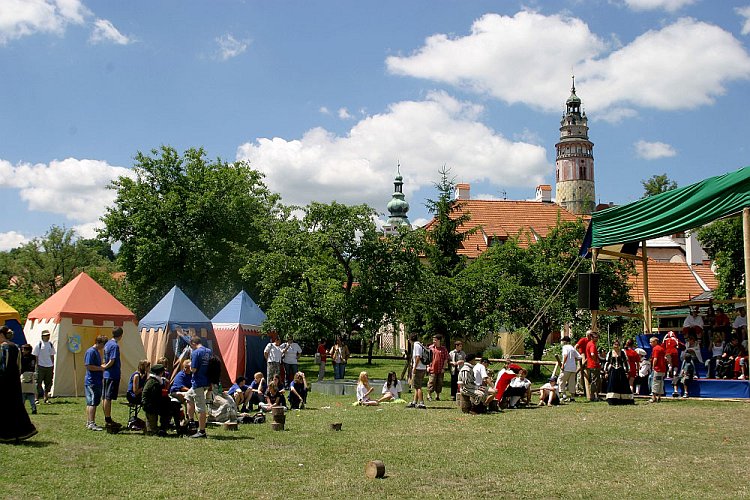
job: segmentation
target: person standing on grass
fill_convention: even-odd
[[[456,347],[449,354],[449,362],[451,378],[451,400],[455,401],[458,391],[458,375],[460,370],[466,359],[466,354],[463,350],[463,345],[462,341],[456,341],[454,345]]]
[[[428,369],[429,376],[428,383],[428,400],[431,400],[431,394],[435,392],[435,399],[439,401],[443,386],[445,369],[448,361],[448,350],[442,345],[443,337],[440,333],[433,336],[433,343],[429,348],[432,353],[432,361]]]
[[[575,395],[581,394],[586,395],[587,393],[585,389],[586,385],[585,381],[587,380],[588,374],[586,368],[586,346],[590,340],[592,335],[592,330],[587,330],[586,335],[582,337],[576,342],[575,347],[576,351],[580,354],[581,358],[578,363],[577,375],[576,376],[576,388]]]
[[[280,347],[281,341],[278,335],[272,340],[274,341],[267,344],[264,350],[264,354],[267,364],[267,376],[268,380],[272,380],[275,375],[279,375],[282,358],[282,351]]]
[[[87,349],[84,355],[84,362],[86,369],[86,373],[84,383],[84,389],[86,404],[86,414],[87,420],[86,429],[94,431],[101,431],[104,429],[96,424],[96,411],[101,401],[103,389],[103,379],[102,352],[108,340],[106,336],[101,335],[96,337],[93,345]]]
[[[117,399],[121,375],[121,365],[119,343],[123,335],[123,329],[120,327],[114,329],[112,333],[113,338],[107,341],[104,347],[104,361],[102,365],[103,371],[103,392],[104,402],[103,406],[105,417],[105,427],[110,431],[117,432],[122,428],[122,424],[113,421],[111,416],[112,402]]]
[[[319,343],[317,348],[317,352],[316,356],[319,367],[318,376],[317,381],[320,382],[324,379],[325,373],[327,353],[327,349],[325,345],[325,339],[319,339]]]
[[[652,336],[649,341],[652,348],[651,361],[653,373],[653,379],[651,397],[651,402],[661,402],[661,397],[665,394],[664,387],[664,379],[667,371],[666,350],[659,342],[658,337]]]
[[[29,438],[37,434],[37,430],[31,421],[26,411],[21,392],[21,379],[20,352],[18,347],[12,340],[15,333],[8,327],[4,325],[0,328],[0,402],[1,406],[0,415],[0,442],[18,442]]]
[[[298,366],[299,358],[302,352],[302,350],[298,343],[296,343],[291,335],[287,337],[287,338],[285,343],[280,346],[283,356],[283,360],[285,375],[285,384],[287,388],[289,388],[298,370]]]
[[[208,379],[208,365],[213,353],[210,349],[202,345],[202,339],[198,336],[193,336],[190,343],[193,350],[191,358],[192,384],[190,389],[187,394],[187,399],[193,402],[198,413],[199,428],[197,432],[190,437],[194,438],[206,438],[207,406],[207,400],[212,389],[211,383]]]
[[[422,388],[427,367],[422,361],[423,353],[426,348],[422,343],[418,341],[418,335],[414,332],[410,337],[410,342],[412,346],[412,387],[414,390],[413,401],[406,406],[410,408],[426,409],[424,401]]]
[[[570,337],[566,336],[561,339],[562,349],[562,371],[560,375],[559,387],[559,391],[562,397],[562,401],[567,402],[575,399],[569,397],[568,390],[569,385],[575,383],[575,377],[577,370],[577,362],[581,359],[581,355],[577,351],[570,343]],[[573,394],[575,394],[575,390],[572,390]]]
[[[640,356],[635,349],[633,339],[628,339],[626,342],[624,351],[627,357],[629,370],[628,371],[628,379],[632,394],[635,394],[635,380],[638,375],[640,360]]]
[[[334,366],[334,379],[344,379],[346,366],[350,353],[347,346],[343,341],[342,337],[338,336],[329,353]]]
[[[601,382],[601,363],[599,358],[599,354],[597,346],[598,332],[592,332],[589,341],[586,345],[586,367],[587,373],[586,384],[587,398],[591,401],[599,401],[599,397]]]
[[[28,401],[30,405],[32,415],[37,414],[37,407],[36,403],[37,389],[35,378],[36,374],[36,358],[32,353],[33,347],[29,344],[25,344],[21,346],[21,380],[22,396],[24,403]]]
[[[54,361],[56,353],[54,345],[50,341],[50,334],[49,330],[43,330],[41,337],[41,341],[34,346],[32,353],[37,357],[37,400],[43,398],[45,404],[49,405],[54,374]]]

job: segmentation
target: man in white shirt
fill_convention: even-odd
[[[295,342],[291,336],[288,336],[285,343],[280,346],[283,356],[282,361],[284,365],[286,383],[286,387],[289,388],[292,381],[293,381],[294,377],[298,370],[298,361],[302,351],[301,347]]]
[[[267,379],[269,383],[273,380],[274,376],[279,375],[282,358],[282,351],[280,347],[280,339],[277,335],[273,341],[267,344],[264,350],[264,356],[267,362]]]
[[[570,337],[566,336],[561,339],[562,347],[562,371],[559,380],[559,391],[562,396],[562,401],[567,401],[571,400],[568,394],[568,384],[572,381],[574,381],[577,370],[577,361],[581,360],[582,356],[578,352],[570,343]]]
[[[702,341],[704,327],[704,323],[702,318],[699,314],[698,308],[692,308],[689,316],[686,317],[683,323],[682,333],[684,338],[686,339],[692,334],[698,341]]]
[[[746,340],[747,334],[747,322],[746,311],[745,307],[738,307],[738,316],[734,320],[732,324],[732,328],[737,331],[737,333],[740,337],[740,341]]]
[[[55,349],[53,345],[50,341],[50,333],[47,329],[42,332],[42,340],[34,346],[32,353],[37,359],[37,399],[44,397],[44,403],[49,404],[53,380]]]
[[[413,401],[406,406],[409,408],[427,409],[424,403],[422,388],[427,367],[422,361],[426,347],[422,343],[418,341],[418,335],[415,333],[410,336],[410,341],[412,345],[412,387],[414,390]]]
[[[474,365],[473,369],[475,380],[475,385],[485,388],[488,395],[495,395],[497,392],[491,380],[487,371],[487,367],[489,363],[489,359],[483,357]]]

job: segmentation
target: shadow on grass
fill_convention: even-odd
[[[218,435],[209,435],[207,439],[214,440],[223,441],[246,440],[254,440],[256,437],[248,436],[240,436]]]
[[[50,446],[60,444],[54,441],[30,440],[27,440],[18,442],[13,442],[5,443],[17,446],[35,448],[45,448]]]

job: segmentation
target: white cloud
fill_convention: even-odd
[[[30,239],[26,237],[22,234],[15,231],[8,231],[10,232],[0,233],[0,251],[7,251],[20,246],[30,241]]]
[[[424,101],[404,101],[392,104],[385,113],[365,117],[353,126],[346,136],[338,136],[322,128],[310,129],[300,139],[260,138],[239,146],[236,158],[249,160],[253,167],[265,173],[268,186],[281,194],[286,203],[304,205],[313,200],[326,202],[333,200],[346,203],[367,203],[379,209],[384,208],[389,198],[382,193],[393,181],[397,159],[400,160],[407,195],[421,187],[433,185],[441,166],[446,165],[461,182],[487,181],[505,186],[535,186],[552,170],[543,147],[522,142],[512,142],[477,120],[483,111],[481,106],[457,100],[443,92],[431,92]]]
[[[521,103],[548,111],[559,111],[566,94],[560,88],[570,82],[571,68],[575,68],[577,88],[587,111],[597,111],[597,117],[616,121],[636,113],[634,108],[642,107],[666,110],[689,109],[708,104],[725,92],[726,84],[735,80],[750,79],[750,57],[741,43],[728,32],[717,26],[687,18],[680,19],[660,29],[649,31],[622,46],[604,40],[592,32],[583,20],[559,14],[547,16],[522,10],[512,17],[488,13],[472,24],[470,35],[456,37],[440,34],[427,38],[423,46],[410,55],[389,57],[386,61],[388,70],[395,74],[406,75],[450,84],[511,103]]]
[[[738,15],[744,18],[742,27],[741,34],[746,35],[750,34],[750,5],[743,7],[734,9]]]
[[[410,222],[411,223],[412,227],[417,228],[425,226],[425,225],[431,221],[431,219],[423,218],[418,218]]]
[[[71,220],[84,224],[96,222],[104,213],[105,209],[115,200],[115,192],[106,188],[110,182],[120,176],[133,176],[131,169],[109,165],[105,161],[69,158],[61,161],[55,160],[48,164],[38,164],[20,163],[15,165],[0,159],[0,187],[18,189],[20,198],[27,204],[30,210],[62,214]]]
[[[337,113],[339,118],[343,120],[347,120],[353,118],[352,116],[345,107],[340,107]]]
[[[0,9],[0,45],[6,44],[8,41],[37,33],[63,34],[68,24],[83,24],[85,19],[91,13],[79,0],[2,0],[3,5]]]
[[[245,52],[250,42],[249,40],[239,40],[229,33],[220,37],[215,40],[219,47],[217,55],[218,59],[225,61],[231,58],[233,58]]]
[[[651,142],[640,140],[634,144],[636,155],[640,158],[648,160],[652,160],[676,156],[677,152],[671,145],[661,142]]]
[[[674,12],[685,6],[691,5],[695,3],[695,0],[625,0],[626,5],[631,9],[637,11],[660,10],[664,10],[668,12]]]
[[[94,23],[94,28],[89,39],[90,42],[95,44],[107,42],[111,42],[120,45],[126,45],[132,42],[131,38],[123,34],[109,21],[105,19],[97,19]]]
[[[322,114],[326,115],[330,115],[331,114],[330,110],[326,107],[325,106],[321,106],[318,111]]]

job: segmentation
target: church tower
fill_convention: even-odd
[[[593,144],[588,138],[588,129],[586,113],[581,111],[582,104],[580,99],[576,94],[574,77],[570,96],[566,102],[566,111],[560,122],[560,141],[556,145],[556,203],[577,215],[587,215],[593,212],[595,205],[594,165],[593,150]]]
[[[409,203],[405,201],[405,197],[403,193],[403,179],[400,173],[400,163],[397,167],[397,173],[394,182],[394,191],[391,199],[387,205],[387,209],[390,214],[386,224],[383,228],[385,234],[389,234],[394,233],[399,226],[405,225],[411,227],[407,215],[409,208]]]

